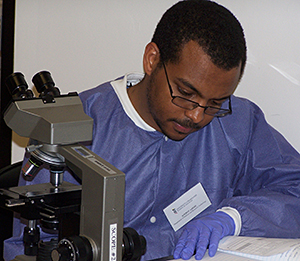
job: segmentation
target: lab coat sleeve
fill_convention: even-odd
[[[221,206],[228,206],[237,209],[241,215],[242,221],[242,226],[240,235],[251,236],[282,237],[290,237],[295,238],[300,236],[300,158],[299,154],[285,139],[285,138],[274,129],[265,121],[263,113],[257,107],[252,126],[248,134],[248,145],[241,157],[237,171],[236,179],[231,186],[232,196],[222,201]]]

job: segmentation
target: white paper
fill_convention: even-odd
[[[232,256],[234,255],[218,252],[217,252],[215,256],[211,257],[207,254],[209,253],[207,251],[206,253],[202,259],[200,260],[203,261],[252,261],[255,259],[245,257],[237,256]],[[195,259],[195,256],[194,256],[190,259],[188,260],[193,261],[199,261]],[[182,259],[172,259],[174,260],[169,260],[172,261],[185,261]]]
[[[252,258],[256,260],[277,261],[293,261],[300,260],[300,240],[298,239],[267,238],[257,237],[249,237],[233,236],[229,236],[231,237],[226,237],[220,241],[218,251],[229,254]]]
[[[209,260],[214,261],[251,261],[255,260],[270,261],[300,261],[300,239],[293,239],[271,238],[248,237],[236,236],[229,236],[224,238],[220,241],[218,251],[214,257],[209,257],[207,251],[202,260],[207,261]],[[190,260],[195,261],[194,255]],[[182,259],[177,259],[178,261]]]

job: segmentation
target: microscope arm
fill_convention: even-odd
[[[80,216],[80,236],[87,237],[92,246],[94,260],[122,260],[122,249],[118,247],[122,245],[123,233],[124,189],[125,191],[125,175],[119,170],[83,146],[77,144],[73,145],[59,146],[59,152],[65,159],[66,164],[82,181],[81,209]],[[109,251],[100,251],[104,249]]]

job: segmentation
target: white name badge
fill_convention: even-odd
[[[208,197],[201,184],[199,183],[185,193],[180,197],[163,210],[169,222],[175,231],[179,229],[208,207],[212,204],[211,203]]]

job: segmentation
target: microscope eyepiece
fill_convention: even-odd
[[[38,73],[37,73],[33,76],[32,81],[34,84],[37,90],[41,95],[42,96],[49,94],[55,97],[60,95],[60,92],[58,88],[54,86],[56,85],[55,84],[51,76],[50,72],[46,71],[42,71]]]
[[[14,99],[22,99],[31,98],[34,96],[33,95],[32,91],[28,89],[28,85],[23,74],[19,72],[15,72],[17,73],[12,73],[12,74],[8,76],[5,82],[8,89],[10,93]]]
[[[42,98],[44,103],[55,102],[54,97],[60,96],[60,90],[56,87],[54,82],[49,71],[42,71],[37,73],[33,76],[32,81],[34,84],[38,93],[40,93],[40,97]],[[29,89],[24,76],[21,72],[15,72],[8,76],[5,82],[10,93],[15,100],[30,98],[34,98],[33,92]]]

